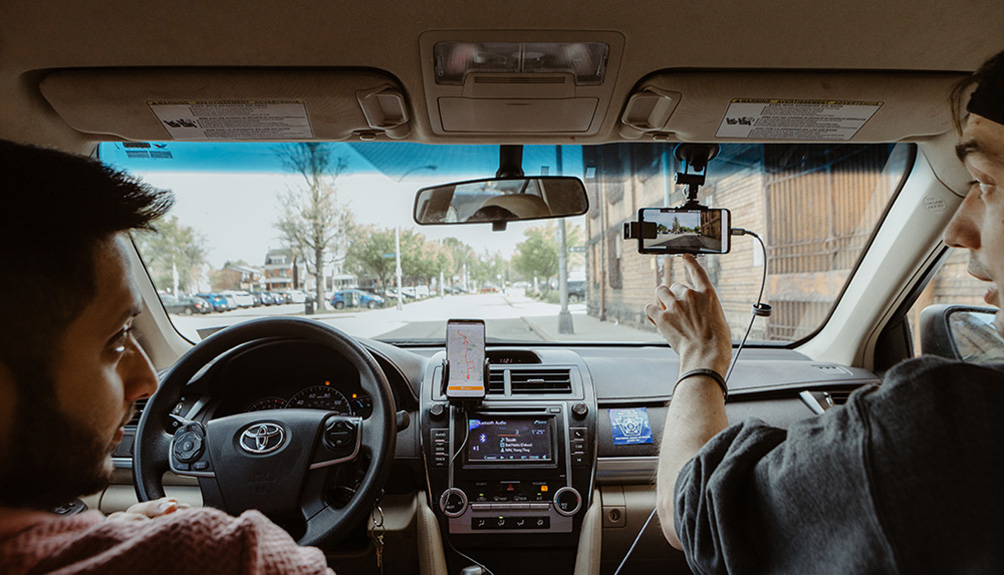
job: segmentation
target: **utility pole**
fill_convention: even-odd
[[[566,223],[564,218],[560,218],[558,226],[559,242],[559,281],[560,309],[558,319],[558,334],[574,334],[574,329],[572,317],[568,308],[568,285],[567,254]],[[562,175],[563,166],[562,148],[559,144],[556,148],[556,167],[557,175]]]
[[[400,226],[395,224],[395,268],[397,295],[396,302],[396,309],[399,311],[403,310],[402,295],[402,272],[401,261],[400,238]],[[433,165],[426,165],[413,168],[407,171],[395,180],[400,184],[407,175],[420,170],[428,170],[433,171],[438,168]]]

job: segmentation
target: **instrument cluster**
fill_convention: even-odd
[[[248,412],[276,409],[318,409],[332,412],[342,415],[349,415],[363,417],[368,417],[372,411],[372,399],[365,393],[340,388],[330,381],[325,381],[321,384],[313,385],[300,389],[288,397],[272,396],[261,397],[246,405],[243,411]]]

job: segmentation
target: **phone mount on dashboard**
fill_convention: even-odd
[[[687,186],[688,201],[681,208],[688,209],[704,209],[698,200],[699,189],[706,181],[707,163],[720,153],[720,145],[714,144],[680,143],[674,150],[675,157],[684,164],[684,171],[676,173],[675,182],[679,185]],[[657,228],[655,223],[651,222],[630,221],[624,223],[623,232],[623,239],[654,239],[657,235]]]
[[[466,407],[475,407],[481,403],[484,398],[462,398],[448,397],[447,393],[450,371],[449,362],[445,359],[442,360],[442,377],[440,394],[447,397],[450,404]],[[484,364],[484,383],[486,394],[490,381],[490,360],[485,357]]]

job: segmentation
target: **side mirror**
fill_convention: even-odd
[[[540,176],[527,178],[495,178],[454,183],[421,189],[416,195],[414,210],[414,220],[421,225],[492,223],[494,231],[505,230],[506,222],[566,217],[584,214],[588,209],[588,200],[583,182],[578,177]]]
[[[922,311],[920,319],[921,350],[924,355],[933,355],[975,363],[988,363],[1004,361],[1004,340],[995,328],[994,323],[998,310],[994,308],[959,305],[950,305],[940,304],[927,307]]]

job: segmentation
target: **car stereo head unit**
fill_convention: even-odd
[[[467,419],[468,435],[465,463],[471,465],[510,464],[555,464],[555,446],[556,438],[554,417],[545,415],[476,414]]]

